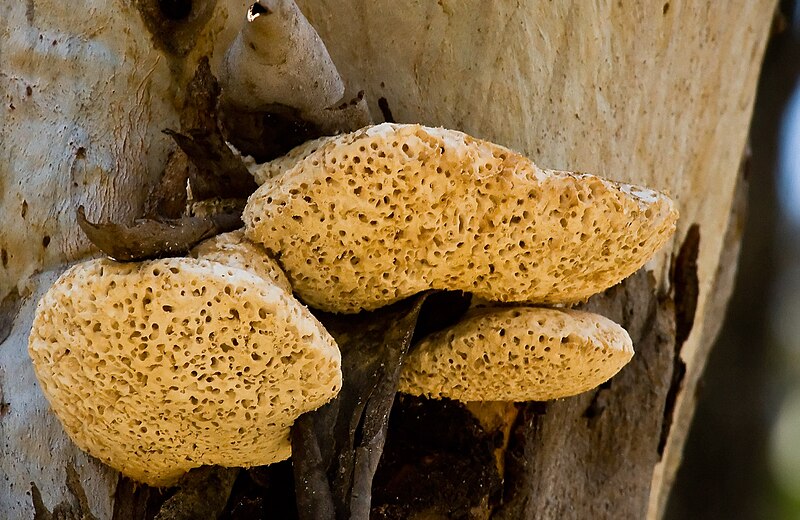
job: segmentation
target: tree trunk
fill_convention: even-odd
[[[628,281],[589,302],[588,307],[621,323],[630,331],[637,353],[632,363],[601,389],[556,402],[520,404],[494,403],[462,405],[397,398],[384,457],[373,488],[373,515],[388,517],[609,518],[658,518],[663,511],[694,408],[695,389],[727,301],[739,240],[741,207],[735,194],[744,187],[740,171],[759,69],[772,18],[775,0],[717,2],[543,2],[298,0],[326,44],[350,92],[365,90],[373,118],[451,127],[520,150],[542,167],[587,172],[668,191],[679,203],[681,217],[673,244]],[[186,86],[201,57],[209,55],[214,72],[244,19],[248,4],[234,0],[65,2],[30,0],[0,6],[0,84],[3,88],[0,170],[0,432],[0,517],[14,519],[72,514],[81,518],[139,518],[116,473],[78,450],[67,438],[39,390],[27,353],[27,338],[36,301],[67,264],[96,253],[75,224],[75,207],[84,205],[91,220],[125,221],[143,215],[146,195],[155,186],[174,146],[162,129],[179,129]],[[432,423],[438,432],[422,439],[416,432]]]

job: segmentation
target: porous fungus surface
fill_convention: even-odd
[[[581,311],[527,307],[482,310],[450,328],[423,339],[406,360],[400,378],[400,392],[436,398],[449,398],[461,401],[542,401],[575,395],[593,388],[611,378],[632,358],[634,352],[630,338],[622,327],[602,316]]]
[[[73,267],[63,274],[39,303],[28,347],[41,387],[68,434],[79,447],[136,480],[157,486],[169,485],[189,469],[202,465],[245,466],[268,464],[290,456],[289,427],[296,417],[329,401],[341,388],[340,354],[332,338],[303,306],[280,288],[251,273],[208,260],[165,259],[139,263],[120,263],[100,258]]]
[[[308,141],[292,149],[286,154],[271,161],[259,165],[249,166],[256,183],[260,185],[281,174],[295,165],[301,160],[313,153],[326,144],[341,139],[337,136],[327,136]]]
[[[491,301],[562,303],[581,301],[627,277],[644,264],[674,231],[677,213],[669,197],[646,188],[612,182],[590,175],[540,169],[526,158],[506,148],[450,130],[387,123],[306,144],[278,163],[264,165],[264,182],[250,198],[243,214],[247,236],[277,254],[295,292],[310,304],[323,310],[346,313],[378,308],[426,289],[464,290]]]
[[[291,294],[292,290],[288,280],[280,267],[259,244],[254,243],[244,237],[243,231],[238,230],[232,232],[220,234],[197,245],[189,254],[194,257],[213,261],[248,271],[272,282],[279,287]]]

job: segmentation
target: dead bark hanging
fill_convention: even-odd
[[[342,352],[343,387],[338,397],[324,407],[300,417],[293,428],[292,442],[298,510],[301,520],[312,520],[331,513],[338,519],[365,519],[369,517],[373,476],[383,450],[389,413],[397,389],[400,367],[410,345],[419,313],[427,293],[381,310],[352,316],[319,315],[320,319],[336,340]],[[311,480],[308,475],[318,477]]]
[[[182,131],[164,130],[166,134],[171,136],[196,167],[196,175],[189,175],[189,181],[193,200],[203,200],[216,197],[227,198],[246,198],[258,187],[242,161],[228,146],[220,128],[219,100],[221,91],[219,84],[211,71],[208,59],[202,59],[192,80],[187,88],[187,104],[182,113],[181,121]]]
[[[171,256],[183,255],[199,242],[223,232],[235,230],[242,226],[241,213],[232,213],[218,214],[206,217],[185,217],[167,220],[140,219],[129,225],[113,223],[92,223],[86,219],[84,208],[80,206],[77,211],[78,224],[93,244],[110,257],[119,261],[134,261]]]

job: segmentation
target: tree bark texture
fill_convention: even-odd
[[[503,144],[526,154],[542,167],[590,172],[667,191],[677,200],[682,215],[674,241],[644,271],[587,304],[593,310],[617,320],[629,329],[638,355],[618,376],[598,390],[552,403],[457,405],[397,399],[373,496],[373,514],[516,518],[658,518],[662,513],[694,408],[694,392],[727,298],[741,228],[735,195],[758,76],[775,0],[717,2],[663,1],[544,2],[304,0],[297,2],[323,39],[350,92],[364,90],[374,119],[446,126]],[[0,144],[0,389],[0,516],[4,518],[46,518],[58,511],[88,518],[114,517],[118,475],[73,447],[39,391],[25,347],[35,303],[65,265],[96,253],[75,224],[75,208],[83,204],[90,220],[128,221],[143,215],[146,195],[155,185],[175,144],[161,130],[179,129],[185,89],[201,57],[209,56],[214,72],[244,19],[247,3],[231,0],[197,0],[193,2],[28,0],[0,6]],[[440,428],[476,432],[470,437],[440,440],[465,449],[425,447],[405,439],[432,407],[442,413]],[[454,494],[400,500],[394,491],[404,478],[443,485],[449,480]],[[465,497],[448,467],[475,470],[481,478]]]

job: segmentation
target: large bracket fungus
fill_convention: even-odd
[[[290,454],[289,429],[296,417],[329,401],[341,388],[340,354],[332,338],[306,308],[273,283],[253,273],[206,259],[170,259],[124,264],[102,258],[77,265],[66,271],[39,302],[28,347],[42,388],[68,434],[81,448],[132,478],[156,486],[170,485],[189,469],[203,465],[254,466],[286,459]]]
[[[29,348],[45,392],[71,437],[84,449],[135,479],[155,485],[170,484],[188,469],[205,464],[252,466],[284,459],[290,455],[289,429],[295,418],[333,398],[341,387],[340,354],[331,336],[290,291],[321,310],[350,313],[384,306],[427,289],[462,290],[491,301],[570,305],[617,283],[644,264],[672,233],[677,215],[669,198],[649,189],[610,182],[590,175],[542,170],[513,151],[454,131],[411,125],[385,124],[307,143],[255,171],[261,186],[250,198],[244,213],[246,230],[220,235],[193,249],[194,259],[166,259],[128,265],[100,259],[76,266],[62,276],[40,303]],[[575,311],[524,307],[478,310],[460,323],[424,340],[410,358],[400,381],[403,392],[465,400],[542,400],[577,394],[609,379],[634,353],[624,330],[601,316]],[[287,272],[289,280],[269,254],[274,254]]]
[[[243,215],[247,236],[277,255],[296,293],[310,305],[327,311],[349,313],[378,308],[428,289],[462,290],[491,301],[548,303],[576,303],[615,284],[639,269],[666,241],[674,230],[678,214],[671,200],[660,192],[641,187],[611,182],[592,175],[539,169],[529,159],[503,147],[451,130],[387,123],[304,145],[255,176],[264,182],[249,200]]]

